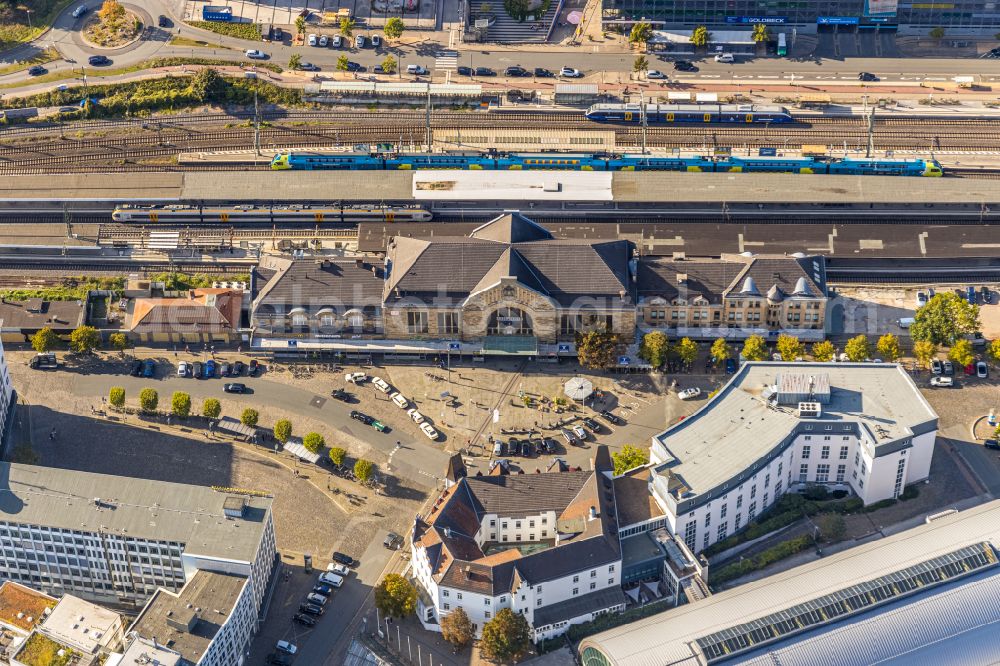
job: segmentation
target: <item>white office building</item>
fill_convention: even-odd
[[[775,363],[745,363],[727,384],[698,411],[651,439],[650,492],[665,513],[667,528],[695,554],[746,526],[785,493],[809,483],[851,490],[867,504],[899,496],[907,485],[928,478],[939,418],[902,367],[891,364]]]
[[[2,343],[0,343],[0,451],[4,451],[7,441],[7,434],[12,424],[12,420],[14,415],[16,398],[10,376]]]

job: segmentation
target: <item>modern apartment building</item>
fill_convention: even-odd
[[[0,344],[0,452],[5,451],[9,432],[12,426],[14,413],[16,409],[16,393],[13,388],[2,344]]]
[[[727,384],[698,411],[652,438],[649,490],[665,514],[667,528],[695,554],[739,530],[774,503],[785,492],[811,483],[850,490],[868,504],[899,496],[907,485],[928,478],[939,418],[902,367],[894,364],[761,362],[744,364]]]

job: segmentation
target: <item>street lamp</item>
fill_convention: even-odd
[[[31,19],[31,15],[33,11],[33,10],[23,6],[21,8],[27,15],[29,26],[29,30],[33,30],[32,22]]]

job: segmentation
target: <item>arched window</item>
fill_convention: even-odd
[[[488,320],[487,335],[509,335],[528,336],[533,335],[532,323],[529,315],[519,308],[507,307],[501,307],[492,313]]]

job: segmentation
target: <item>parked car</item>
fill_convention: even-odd
[[[297,69],[301,71],[320,71],[320,67],[308,62],[302,62],[298,65]]]
[[[299,624],[312,627],[317,624],[317,620],[313,617],[310,616],[303,613],[296,613],[293,617],[293,621]]]
[[[344,579],[337,575],[330,572],[324,572],[319,575],[319,580],[324,583],[330,585],[335,588],[339,588],[343,585]]]
[[[942,371],[944,375],[950,376],[954,376],[954,368],[953,363],[949,360],[944,360],[942,364]]]
[[[186,377],[190,376],[191,370],[190,364],[186,361],[180,361],[177,367],[177,371],[176,373],[178,377]]]
[[[203,364],[197,361],[192,364],[192,373],[191,373],[194,378],[202,378],[204,371]]]
[[[996,439],[986,439],[984,442],[984,447],[992,449],[1000,449],[1000,442]]]
[[[415,408],[411,408],[407,410],[407,413],[414,422],[419,425],[425,421],[424,416]]]
[[[242,375],[246,367],[246,365],[241,361],[236,361],[231,365],[230,372],[230,376],[234,376],[233,377]]]
[[[375,34],[370,36],[371,47],[376,50],[382,46],[382,39],[380,35]]]
[[[334,551],[332,554],[331,559],[335,562],[344,565],[348,567],[352,567],[357,566],[358,562],[348,555],[340,552]]]
[[[624,421],[619,417],[608,410],[600,411],[600,416],[609,422],[615,425],[621,425]]]
[[[88,6],[83,5],[79,5],[72,13],[72,18],[79,18],[86,14],[89,10]]]
[[[577,69],[565,66],[560,69],[559,75],[567,78],[583,78],[583,72]]]
[[[368,415],[353,409],[350,413],[350,417],[367,425],[371,425],[375,420],[374,418]]]
[[[104,66],[109,65],[112,63],[111,59],[106,56],[102,55],[96,55],[88,58],[89,65],[94,66]]]
[[[734,374],[737,369],[737,363],[735,359],[730,358],[726,360],[725,367],[727,374]]]
[[[987,378],[989,374],[988,367],[987,363],[983,361],[978,361],[976,364],[976,373],[977,377],[982,378]]]
[[[219,374],[224,377],[230,375],[231,368],[231,364],[227,362],[221,362],[219,366]]]
[[[533,448],[534,454],[539,456],[543,455],[547,452],[544,441],[541,439],[533,439],[529,441]]]
[[[973,376],[976,374],[976,370],[975,363],[970,363],[964,366],[964,371],[967,376]]]
[[[364,35],[357,35],[355,38],[355,48],[361,49],[365,47],[366,41]]]
[[[500,456],[504,455],[504,444],[502,440],[496,439],[493,444],[493,456]]]
[[[520,449],[520,440],[516,438],[510,438],[507,443],[505,449],[505,454],[511,456],[515,456],[519,455]]]
[[[40,76],[44,74],[48,71],[44,66],[38,65],[34,65],[28,69],[29,76]]]
[[[204,374],[205,378],[214,378],[216,375],[217,363],[213,360],[209,360],[205,362],[204,370]]]
[[[683,60],[678,60],[673,63],[673,68],[678,71],[689,72],[694,72],[699,70],[694,64],[689,61]]]
[[[954,381],[952,377],[940,376],[931,377],[930,384],[933,387],[954,387]]]
[[[551,454],[555,453],[557,449],[557,445],[555,441],[551,438],[545,437],[542,441],[546,449],[546,453]]]
[[[328,585],[321,583],[319,583],[313,586],[312,592],[323,596],[328,597],[332,596],[333,588]]]
[[[648,70],[645,77],[649,80],[659,80],[668,79],[667,75],[657,70]]]
[[[330,47],[337,49],[341,48],[343,44],[343,38],[339,35],[335,35],[331,40]]]
[[[391,395],[391,399],[394,404],[401,409],[409,409],[409,402],[400,392],[395,392]]]
[[[151,359],[147,359],[143,362],[142,377],[147,378],[151,378],[155,376],[155,372],[156,366],[155,362]]]
[[[980,288],[980,293],[983,303],[988,304],[992,304],[992,295],[990,289],[985,285]]]
[[[331,397],[332,397],[343,402],[350,402],[353,398],[352,394],[342,389],[334,389],[331,393]]]
[[[258,49],[249,49],[245,51],[245,57],[252,59],[260,59],[262,60],[268,57],[266,53]]]
[[[935,358],[931,362],[931,370],[932,374],[937,375],[942,374],[943,367],[941,361]]]
[[[967,286],[965,296],[970,305],[971,304],[975,305],[977,300],[975,288],[972,286]]]
[[[360,384],[368,379],[368,376],[363,372],[354,372],[352,373],[347,373],[345,376],[345,381],[348,383]]]
[[[224,391],[228,393],[243,394],[247,392],[247,389],[245,385],[241,383],[225,383],[224,386]]]
[[[328,601],[328,597],[314,592],[310,592],[306,597],[307,601],[316,605],[325,606]]]
[[[571,429],[576,438],[582,442],[587,439],[588,435],[587,431],[583,427],[578,425],[574,425]]]
[[[719,53],[714,56],[714,61],[718,63],[726,63],[730,64],[735,62],[735,56],[731,53]]]
[[[492,69],[487,67],[476,67],[474,71],[475,75],[482,77],[496,76],[496,72]]]
[[[529,458],[533,455],[534,449],[530,441],[528,440],[522,440],[520,447],[520,453],[522,457]]]
[[[34,369],[57,369],[59,364],[56,356],[53,352],[37,353],[29,362],[29,366]]]
[[[279,27],[273,27],[271,35],[271,41],[278,42],[282,42],[284,38],[283,30]]]
[[[684,400],[688,400],[696,398],[701,395],[701,389],[696,387],[685,389],[678,393],[679,399]]]
[[[473,76],[473,71],[471,67],[463,66],[458,66],[456,70],[456,74],[463,76]]]
[[[534,68],[534,76],[538,78],[552,78],[554,75],[553,71],[543,68]]]
[[[365,67],[356,62],[352,61],[348,61],[346,65],[346,71],[351,72],[360,72],[365,71]]]
[[[374,387],[378,390],[384,394],[388,394],[392,392],[392,387],[385,381],[378,376],[372,378],[371,382]]]
[[[419,424],[420,429],[430,440],[435,441],[439,438],[439,433],[430,425],[432,424],[425,422]]]
[[[322,615],[324,611],[323,607],[314,604],[306,603],[302,603],[299,607],[299,611],[306,614],[311,615],[317,616]]]
[[[350,571],[348,567],[343,564],[333,562],[327,565],[327,571],[335,574],[345,578],[349,575]]]
[[[577,445],[577,440],[573,433],[565,429],[560,429],[560,434],[568,445]]]
[[[928,300],[928,297],[926,293],[922,291],[917,291],[915,297],[915,306],[917,310],[927,304]]]
[[[518,65],[510,66],[505,69],[504,75],[508,77],[524,77],[531,76],[531,72],[522,67]]]
[[[276,650],[290,654],[295,654],[297,651],[297,646],[287,641],[279,640],[275,646]]]
[[[386,432],[390,429],[384,423],[377,419],[372,421],[371,426],[375,429],[380,432]]]
[[[249,363],[248,370],[248,376],[256,376],[260,370],[260,366],[259,362],[255,359],[251,359]]]
[[[860,72],[858,76],[858,80],[864,82],[875,82],[879,81],[879,77],[869,72]]]
[[[320,35],[318,42],[318,46],[324,48],[328,46],[329,42],[329,37],[326,35]]]
[[[388,549],[395,550],[399,550],[402,546],[405,540],[401,536],[393,532],[388,532],[383,541],[383,546]]]
[[[318,35],[310,33],[307,37],[307,45],[313,47],[318,46]]]
[[[601,425],[593,419],[586,417],[581,420],[581,421],[585,427],[595,433],[600,432],[602,429]]]

